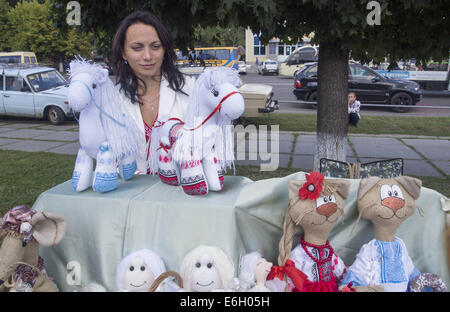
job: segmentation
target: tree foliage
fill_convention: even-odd
[[[8,33],[8,27],[7,22],[8,24],[8,12],[10,8],[9,4],[4,0],[0,0],[0,51],[7,51],[8,49],[7,43]]]
[[[154,0],[150,1],[138,0],[119,0],[91,1],[83,0],[79,2],[81,6],[81,23],[80,28],[84,31],[92,31],[96,37],[100,52],[107,54],[110,50],[114,34],[121,20],[133,11],[140,9],[152,12],[166,27],[171,34],[177,47],[185,51],[189,48],[194,48],[200,39],[210,42],[229,43],[235,41],[240,43],[243,37],[237,37],[233,34],[237,27],[246,23],[237,24],[235,19],[228,18],[232,13],[230,4],[237,1],[180,0]],[[66,8],[70,0],[56,0],[52,6],[53,13],[58,19],[54,26],[61,29],[71,27],[67,25],[66,20],[67,12]],[[231,29],[231,34],[211,34],[214,28],[218,30]]]
[[[70,56],[76,53],[81,54],[87,54],[92,48],[92,35],[77,32],[76,29],[68,29],[64,32],[54,28],[50,12],[50,1],[46,0],[43,4],[35,0],[34,1],[18,2],[15,7],[8,10],[7,17],[7,22],[2,26],[6,28],[7,38],[4,42],[7,49],[14,51],[14,50],[31,51],[35,52],[39,59],[44,60],[48,58],[50,60],[59,60],[63,55]]]
[[[204,27],[199,26],[195,28],[194,35],[194,41],[196,47],[223,46],[245,46],[245,28],[233,26],[229,27],[212,26]]]
[[[256,15],[250,22],[254,33],[262,33],[262,40],[266,42],[275,35],[287,41],[289,37],[301,38],[302,34],[316,33],[313,42],[319,44],[323,42],[336,42],[343,51],[351,51],[353,58],[365,62],[373,59],[378,60],[388,56],[393,60],[414,58],[419,60],[448,58],[450,45],[450,7],[447,0],[377,0],[381,7],[380,24],[371,26],[367,22],[368,14],[372,11],[367,8],[369,0],[265,0],[276,8],[267,15]]]
[[[432,58],[437,60],[448,57],[450,42],[450,23],[448,0],[379,0],[381,8],[380,25],[370,26],[367,22],[367,16],[371,11],[367,9],[368,0],[216,0],[154,0],[150,1],[140,0],[115,0],[95,1],[81,0],[81,30],[92,32],[103,41],[108,42],[102,48],[110,44],[118,24],[123,18],[136,9],[148,10],[158,17],[171,33],[177,46],[183,49],[195,46],[197,26],[208,27],[250,26],[254,33],[261,34],[261,40],[266,43],[275,36],[287,42],[301,38],[305,34],[315,33],[314,43],[327,42],[337,42],[343,51],[351,51],[353,58],[365,61],[373,59],[380,60],[388,55],[393,59],[408,58],[425,59]],[[66,7],[69,0],[55,0],[52,9],[58,18],[56,25],[60,28],[69,26],[64,22],[67,15]]]

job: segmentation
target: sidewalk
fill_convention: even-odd
[[[450,137],[422,137],[403,135],[359,135],[349,135],[347,149],[347,161],[364,163],[379,160],[393,158],[404,158],[404,174],[409,175],[443,177],[450,174]],[[268,164],[276,159],[277,154],[280,167],[311,171],[313,167],[313,155],[315,150],[316,138],[315,133],[295,132],[285,132],[281,131],[278,138],[271,137],[271,133],[267,132],[268,140],[266,144],[260,142],[251,137],[237,142],[235,147],[237,160],[235,165],[255,165]],[[70,123],[60,126],[54,126],[44,122],[30,122],[0,121],[0,150],[14,150],[32,152],[47,152],[71,155],[76,155],[79,147],[78,138],[78,127],[76,123]]]

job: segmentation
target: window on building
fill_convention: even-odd
[[[256,35],[254,35],[254,55],[257,56],[261,56],[266,55],[266,45],[265,47]]]
[[[276,54],[276,44],[274,43],[270,43],[269,46],[269,54],[272,55]]]

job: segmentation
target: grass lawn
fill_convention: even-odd
[[[76,155],[62,155],[50,153],[34,153],[15,151],[4,151],[0,150],[0,168],[2,168],[2,172],[0,176],[0,214],[2,215],[8,210],[17,205],[24,204],[32,206],[39,195],[43,192],[71,178]],[[255,181],[258,180],[279,177],[283,177],[302,170],[282,168],[273,172],[260,172],[259,167],[255,166],[236,166],[236,175],[245,176]],[[432,188],[450,198],[450,175],[443,178],[425,177],[417,177],[422,179],[424,187]]]
[[[450,117],[407,117],[385,116],[362,116],[358,128],[353,127],[349,127],[349,133],[368,134],[402,134],[422,136],[450,136]],[[281,131],[297,131],[316,132],[317,115],[313,114],[294,114],[272,113],[269,117],[255,118],[247,118],[248,124],[263,125],[269,124],[272,125],[279,125]]]

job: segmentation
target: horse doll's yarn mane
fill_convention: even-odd
[[[206,69],[197,79],[189,100],[189,108],[184,121],[185,122],[184,129],[193,129],[198,126],[204,121],[199,116],[201,99],[208,92],[219,87],[222,83],[230,83],[238,88],[240,81],[239,75],[236,71],[229,68],[221,67],[216,67],[212,69]],[[217,124],[219,130],[216,134],[216,139],[215,150],[221,169],[225,170],[232,167],[234,162],[233,136],[231,120],[217,113],[220,117]],[[175,145],[173,157],[176,161],[202,160],[201,147],[201,135],[203,128],[195,131],[179,131],[177,141]]]
[[[134,154],[143,153],[143,147],[138,143],[146,140],[138,137],[142,135],[136,124],[128,115],[123,112],[120,99],[121,99],[120,92],[99,64],[91,64],[82,59],[78,59],[71,62],[69,73],[71,83],[75,82],[75,77],[81,73],[85,73],[92,77],[96,85],[95,89],[90,88],[91,98],[91,104],[96,105],[100,112],[100,120],[104,130],[108,142],[115,157],[119,160],[124,156]]]

